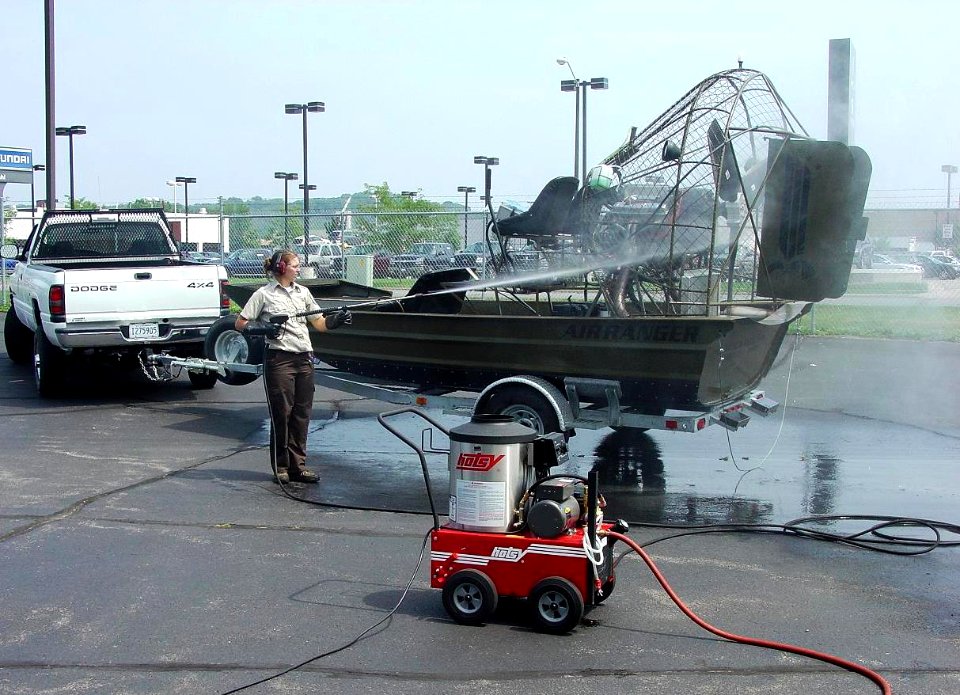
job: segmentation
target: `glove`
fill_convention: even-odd
[[[282,326],[258,320],[248,322],[242,331],[245,335],[257,337],[267,337],[273,339],[278,338]]]
[[[333,330],[344,325],[352,325],[352,315],[350,311],[346,309],[340,309],[340,310],[325,317],[326,330]]]

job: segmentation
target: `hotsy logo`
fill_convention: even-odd
[[[498,455],[479,453],[461,453],[456,464],[456,469],[478,471],[489,471],[499,463],[504,457],[504,455]]]

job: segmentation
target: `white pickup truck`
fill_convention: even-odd
[[[21,248],[5,244],[0,255],[18,260],[10,279],[11,307],[6,316],[4,334],[8,356],[17,364],[33,364],[36,387],[43,398],[60,393],[71,364],[82,352],[111,357],[134,368],[139,367],[152,380],[164,380],[171,377],[149,364],[148,356],[162,351],[182,357],[202,356],[205,337],[212,323],[229,312],[229,300],[223,289],[228,279],[222,266],[183,261],[161,210],[62,211],[47,212]],[[217,374],[191,370],[188,377],[195,388],[213,388]]]

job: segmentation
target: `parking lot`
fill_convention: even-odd
[[[38,401],[29,372],[0,356],[0,408],[5,424],[0,466],[0,693],[223,693],[345,644],[400,608],[355,645],[247,692],[568,693],[873,693],[878,689],[861,677],[817,661],[727,642],[704,632],[679,613],[634,554],[621,561],[616,592],[569,636],[547,636],[532,630],[521,603],[503,603],[494,620],[482,627],[461,627],[449,619],[423,565],[413,574],[431,520],[416,456],[376,423],[375,415],[391,406],[328,390],[318,390],[310,443],[311,463],[324,477],[320,486],[294,490],[307,499],[340,506],[312,506],[286,498],[270,480],[262,384],[192,392],[185,377],[159,388],[100,370],[79,375],[70,399]],[[956,524],[960,498],[960,397],[954,387],[960,363],[957,344],[810,338],[786,343],[764,388],[787,408],[734,434],[715,426],[699,434],[580,432],[571,442],[570,473],[599,467],[609,515],[635,522],[630,535],[641,543],[675,535],[676,529],[639,527],[636,522],[661,524],[778,523],[818,513],[911,516]],[[960,549],[944,547],[917,557],[898,557],[775,534],[711,534],[672,538],[649,549],[681,597],[707,620],[729,631],[820,649],[877,669],[898,693],[945,695],[960,692]],[[434,490],[445,491],[446,459],[439,454],[428,458]],[[401,423],[417,439],[420,426],[411,418]],[[868,523],[846,522],[840,529],[864,528]],[[463,420],[435,413],[451,425]]]

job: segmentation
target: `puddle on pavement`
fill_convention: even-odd
[[[593,466],[599,470],[602,491],[608,503],[607,517],[639,522],[690,524],[713,523],[777,523],[812,515],[851,513],[918,517],[953,522],[960,497],[960,472],[953,462],[960,459],[960,441],[906,426],[828,413],[789,411],[782,424],[777,417],[759,421],[731,434],[717,425],[697,434],[627,430],[581,430],[570,441],[570,462],[553,471],[586,475]],[[313,421],[309,440],[310,466],[322,473],[323,485],[306,487],[304,494],[314,499],[341,504],[421,512],[429,511],[419,460],[414,451],[382,427],[374,417],[333,418]],[[438,511],[443,515],[447,506],[448,472],[445,454],[427,454],[427,462]],[[391,424],[418,443],[427,422],[407,414],[391,418]],[[465,418],[429,411],[430,416],[450,428],[463,423]],[[433,445],[446,449],[446,438],[437,432]],[[259,444],[267,441],[269,423],[264,423]]]

